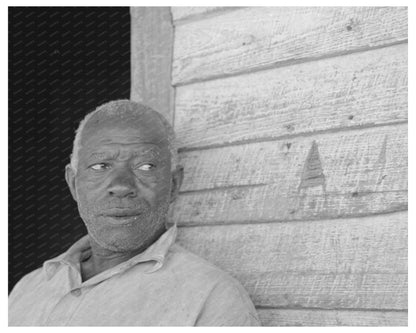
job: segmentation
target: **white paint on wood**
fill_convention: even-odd
[[[329,310],[317,310],[269,309],[258,309],[257,311],[263,326],[407,326],[408,322],[408,315],[407,311],[351,311]]]
[[[227,13],[222,15],[176,27],[175,34],[173,72],[173,84],[181,84],[222,76],[235,74],[288,63],[382,46],[407,40],[407,7],[252,7]]]
[[[235,276],[245,286],[256,306],[283,307],[303,307],[365,309],[407,309],[407,212],[362,218],[316,221],[269,223],[249,225],[233,225],[190,227],[179,228],[178,239],[180,244]]]
[[[174,97],[174,90],[171,84],[172,52],[173,50],[173,29],[170,10],[170,7],[131,7],[131,68],[132,74],[131,79],[132,83],[131,88],[131,99],[146,104],[162,114],[170,121],[172,121],[173,115]]]
[[[407,121],[407,43],[386,48],[322,60],[245,75],[193,84],[176,88],[176,101],[175,128],[180,146],[190,148],[257,139],[272,138],[324,131]]]
[[[185,169],[185,177],[182,190],[173,207],[172,220],[180,224],[189,224],[245,223],[288,220],[332,218],[347,216],[359,216],[407,209],[407,124],[392,126],[386,126],[367,129],[324,134],[310,137],[302,137],[291,140],[282,140],[184,152],[181,155],[181,163]],[[314,144],[316,151],[312,154]]]

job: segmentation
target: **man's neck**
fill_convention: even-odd
[[[159,238],[167,229],[163,229],[146,242],[143,242],[140,246],[133,250],[129,251],[125,251],[119,252],[110,250],[101,246],[90,237],[91,252],[91,256],[80,263],[81,265],[81,271],[82,281],[85,281],[100,273],[112,268],[126,261],[143,252]]]

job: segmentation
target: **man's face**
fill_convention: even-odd
[[[79,155],[79,162],[75,182],[75,194],[80,214],[93,240],[103,248],[117,252],[132,251],[144,243],[148,242],[163,229],[170,201],[172,177],[171,170],[171,158],[166,135],[162,126],[153,118],[146,117],[140,120],[135,119],[116,123],[108,121],[95,125],[86,126],[83,133]]]

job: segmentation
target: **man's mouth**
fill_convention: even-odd
[[[117,208],[114,208],[107,210],[103,215],[110,218],[116,222],[113,224],[131,224],[138,220],[140,216],[144,212],[141,210],[133,209]]]

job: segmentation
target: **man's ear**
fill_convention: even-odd
[[[75,173],[70,164],[67,164],[65,168],[65,178],[71,193],[71,194],[75,201],[77,201],[76,191],[75,182]]]
[[[172,202],[177,198],[179,191],[180,187],[181,187],[184,175],[184,170],[183,166],[179,165],[178,165],[174,171],[172,173],[172,178],[171,197],[170,202]]]

